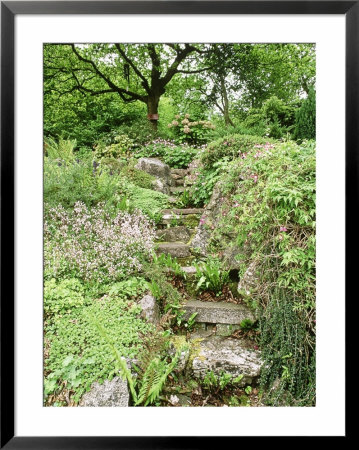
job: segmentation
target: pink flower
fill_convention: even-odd
[[[286,227],[282,226],[280,226],[280,232],[287,232],[288,231]]]
[[[236,200],[233,206],[234,207],[239,207],[240,205],[241,204],[237,201]]]

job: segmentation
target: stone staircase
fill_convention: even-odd
[[[236,339],[231,337],[234,331],[239,330],[241,322],[245,319],[256,321],[254,313],[246,305],[224,302],[206,302],[194,298],[187,300],[183,307],[185,314],[184,318],[187,320],[194,315],[195,329],[191,334],[190,339],[197,347],[196,354],[191,363],[193,376],[202,378],[209,371],[213,371],[217,376],[224,372],[230,373],[234,376],[243,375],[242,384],[252,383],[259,375],[262,364],[259,352],[253,348],[253,343],[249,342],[244,339]],[[158,245],[157,252],[171,255],[179,261],[186,276],[188,285],[194,280],[196,273],[195,267],[186,264],[194,258],[191,253],[189,243],[194,234],[204,211],[203,208],[174,208],[162,210],[162,219],[158,225],[157,234]],[[172,178],[171,193],[176,199],[184,190],[184,179],[188,172],[184,169],[171,169]]]

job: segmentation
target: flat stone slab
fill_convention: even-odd
[[[252,383],[255,379],[259,377],[263,363],[260,357],[260,352],[249,348],[249,344],[245,341],[217,336],[211,336],[200,341],[198,345],[197,354],[193,360],[192,365],[193,375],[197,378],[204,378],[209,371],[213,371],[215,375],[220,376],[222,372],[228,373],[235,377],[242,375],[244,376],[238,385],[241,386]]]
[[[202,208],[182,208],[184,209],[178,208],[174,208],[172,209],[166,209],[162,210],[162,214],[167,215],[176,215],[180,216],[197,214],[200,215],[204,212],[204,209]]]
[[[255,321],[256,319],[252,311],[244,305],[224,302],[205,302],[197,300],[190,300],[184,305],[184,309],[186,312],[185,319],[188,319],[192,314],[196,313],[195,322],[206,323],[231,324],[235,324],[239,325],[244,319],[248,319]]]
[[[183,186],[178,186],[176,187],[172,187],[170,188],[170,192],[174,194],[179,193],[183,193],[185,189]]]
[[[173,227],[161,229],[156,231],[156,235],[158,239],[167,242],[180,242],[180,241],[185,243],[189,241],[191,234],[189,230],[186,226],[176,226],[178,227]]]
[[[189,246],[183,243],[179,242],[168,242],[164,243],[158,244],[157,253],[162,253],[169,254],[174,257],[181,258],[186,258],[190,256],[190,253]]]
[[[79,404],[82,407],[129,407],[129,392],[127,384],[127,381],[119,377],[115,377],[112,381],[105,380],[103,384],[100,384],[96,382],[92,384],[90,391],[84,394]]]

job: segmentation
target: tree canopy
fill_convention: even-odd
[[[181,44],[167,43],[127,44],[114,43],[110,44],[45,44],[44,52],[45,133],[56,134],[58,123],[83,123],[84,119],[95,123],[100,121],[105,128],[110,126],[108,119],[115,126],[121,124],[122,111],[126,111],[126,121],[129,117],[144,118],[146,113],[153,130],[157,130],[160,102],[165,98],[180,112],[188,112],[200,118],[210,115],[221,115],[226,126],[234,125],[233,115],[244,117],[250,109],[261,108],[264,102],[273,96],[288,104],[306,96],[315,85],[315,47],[311,44],[201,44],[185,43]],[[61,104],[61,109],[55,110]],[[107,118],[107,111],[111,112]]]

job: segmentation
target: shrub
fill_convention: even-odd
[[[44,226],[45,238],[44,259],[46,276],[60,278],[66,276],[76,276],[86,280],[101,282],[120,279],[129,274],[141,269],[141,263],[152,254],[155,233],[152,225],[146,217],[138,211],[133,215],[120,211],[113,219],[101,204],[89,210],[83,202],[77,202],[70,213],[60,206],[49,210]]]
[[[251,150],[257,145],[263,145],[267,142],[272,142],[271,140],[256,136],[240,135],[230,135],[226,137],[210,143],[203,152],[201,156],[201,161],[205,167],[210,167],[216,162],[226,157],[229,160],[235,159],[241,155],[246,153]]]
[[[179,115],[176,115],[174,120],[168,124],[168,128],[170,128],[174,130],[176,136],[176,140],[181,143],[186,143],[194,145],[200,145],[206,143],[208,139],[209,135],[209,131],[215,129],[215,125],[207,120],[200,120],[190,121],[190,114],[185,114],[183,118]]]
[[[124,135],[117,135],[114,139],[115,142],[110,144],[111,145],[106,145],[102,142],[98,143],[95,148],[95,158],[99,160],[105,157],[108,158],[113,158],[118,159],[116,158],[122,157],[130,153],[130,151],[133,145],[133,141],[128,136]]]
[[[243,157],[233,161],[221,179],[222,192],[225,198],[218,216],[223,217],[218,223],[211,237],[210,251],[224,252],[227,240],[225,234],[230,228],[235,236],[241,280],[251,265],[256,287],[249,294],[252,301],[258,305],[260,314],[261,346],[268,369],[263,371],[262,386],[270,386],[276,378],[280,378],[280,386],[274,397],[276,404],[287,402],[294,404],[315,404],[315,379],[315,221],[315,142],[304,142],[300,147],[291,141],[274,145],[259,145]]]
[[[81,201],[88,206],[93,206],[100,202],[106,202],[110,204],[115,204],[118,199],[118,187],[119,179],[115,176],[110,176],[109,171],[99,169],[96,163],[94,164],[89,160],[70,163],[60,162],[45,158],[44,163],[44,202],[54,207],[60,204],[65,208],[72,208],[77,201]]]
[[[196,156],[199,150],[193,147],[191,147],[185,144],[177,145],[173,141],[169,140],[158,139],[146,144],[137,151],[135,155],[137,157],[156,157],[162,160],[172,168],[186,168]]]
[[[303,102],[302,105],[296,114],[295,129],[295,138],[299,140],[308,139],[315,139],[316,135],[316,95],[314,89],[310,89],[308,96]]]

